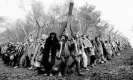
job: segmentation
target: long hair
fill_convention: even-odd
[[[58,39],[55,32],[51,32],[49,37],[47,38],[51,40],[51,36],[54,35],[54,39],[52,40],[58,40]]]
[[[45,46],[46,47],[47,45],[47,49],[50,45],[53,45],[55,48],[59,49],[59,44],[57,36],[56,38],[56,34],[57,33],[53,32],[49,34],[51,35],[46,39]],[[54,36],[53,40],[51,40],[52,35],[54,35]],[[55,47],[55,46],[56,46],[57,47]]]

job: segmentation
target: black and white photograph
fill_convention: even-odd
[[[0,0],[0,80],[133,80],[133,0]]]

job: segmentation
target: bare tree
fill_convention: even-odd
[[[96,26],[99,21],[100,23],[100,12],[98,11],[93,11],[95,10],[95,6],[86,4],[87,5],[85,5],[81,7],[80,6],[79,17],[81,24],[83,33],[87,33],[88,28],[91,27],[95,27]]]

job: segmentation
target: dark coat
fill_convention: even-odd
[[[44,46],[43,55],[46,56],[44,55],[49,55],[50,51],[51,48],[51,55],[56,55],[57,50],[61,49],[60,48],[60,45],[58,39],[56,37],[52,40],[51,41],[51,36],[47,38],[46,41],[45,45]]]
[[[44,46],[44,50],[41,52],[43,53],[42,62],[41,62],[45,69],[49,71],[55,63],[55,59],[57,50],[61,49],[60,48],[60,45],[58,40],[56,36],[56,33],[55,36],[52,41],[51,39],[51,35],[47,38]],[[49,56],[50,52],[51,50],[51,56]],[[49,63],[50,61],[50,65]],[[52,33],[52,35],[53,35],[53,34]]]

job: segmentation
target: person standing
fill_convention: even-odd
[[[61,37],[60,46],[61,44],[60,49],[58,56],[59,58],[60,56],[61,61],[59,71],[60,69],[60,74],[58,75],[65,76],[65,71],[68,67],[67,63],[70,56],[70,52],[69,48],[70,44],[68,40],[68,37],[66,35],[62,35]]]
[[[82,54],[82,58],[81,59],[83,62],[83,68],[87,70],[89,69],[87,69],[88,63],[88,57],[87,57],[89,54],[89,43],[87,42],[89,42],[87,38],[85,36],[81,38],[80,37],[80,41],[81,49],[80,50]]]
[[[84,49],[86,54],[88,58],[89,59],[90,59],[90,55],[92,46],[90,39],[90,36],[84,36],[83,39],[84,45]],[[88,63],[89,65],[89,61],[88,59]]]
[[[108,54],[108,57],[107,57],[110,61],[112,59],[112,55],[113,55],[111,43],[109,41],[105,41],[105,47]]]
[[[80,42],[79,35],[75,35],[72,40],[71,49],[71,56],[73,60],[72,64],[69,66],[69,70],[71,70],[74,65],[76,65],[76,68],[78,76],[84,76],[80,71],[80,63],[82,52],[81,51],[82,45],[81,47]]]
[[[92,46],[90,49],[90,63],[91,67],[94,67],[96,64],[96,57],[94,49],[95,51],[95,44],[94,40],[91,40]]]
[[[35,45],[35,41],[32,35],[30,33],[30,36],[28,42],[29,46],[28,47],[28,57],[30,61],[29,65],[30,63],[30,67],[27,69],[33,69],[34,62],[33,62],[32,58],[34,54],[32,53],[34,53]]]
[[[99,62],[102,63],[107,62],[107,61],[104,57],[103,53],[103,49],[102,44],[99,37],[96,37],[95,40],[96,44],[95,42],[95,46],[96,52],[95,50],[98,60],[98,64]]]
[[[59,48],[60,45],[59,44],[58,38],[57,40],[56,34],[57,33],[53,32],[49,34],[51,35],[46,39],[46,42],[44,46],[45,46],[43,51],[42,64],[44,66],[46,74],[49,76],[50,76],[51,70],[53,66],[55,63],[56,53],[58,49],[59,51],[60,46]],[[49,60],[50,57],[50,62]],[[50,56],[51,54],[51,58]]]

